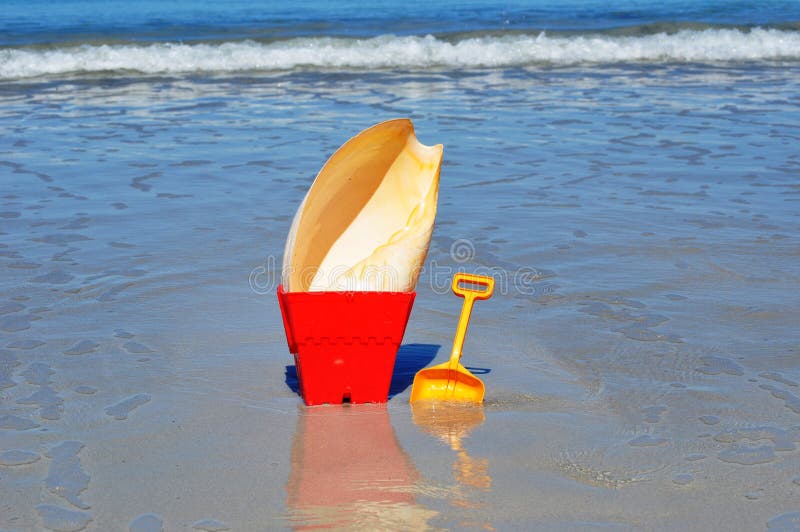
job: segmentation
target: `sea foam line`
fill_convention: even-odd
[[[300,38],[270,43],[246,41],[211,44],[189,44],[171,43],[111,45],[85,45],[52,49],[11,48],[0,50],[0,79],[21,79],[47,75],[86,74],[104,72],[133,72],[147,74],[189,73],[196,72],[288,71],[300,69],[387,69],[512,67],[536,64],[566,65],[584,63],[669,62],[717,62],[775,60],[800,61],[800,32],[757,28],[750,31],[731,29],[682,30],[672,34],[664,33],[640,36],[583,35],[579,36],[517,35],[476,37],[450,42],[430,36],[382,36],[369,39],[324,38]]]

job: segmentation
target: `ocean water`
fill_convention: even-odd
[[[800,527],[800,30],[800,3],[791,1],[527,2],[450,1],[424,4],[295,2],[284,7],[243,0],[158,2],[5,0],[0,18],[0,530],[265,530],[269,529],[796,530]],[[346,139],[378,121],[409,116],[422,143],[445,145],[437,223],[387,405],[304,408],[274,295],[290,220],[322,163]],[[495,296],[475,307],[462,359],[487,385],[483,408],[410,409],[407,400],[415,370],[447,359],[461,303],[446,287],[457,270],[491,274],[498,280]]]

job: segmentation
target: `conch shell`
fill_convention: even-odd
[[[282,276],[283,289],[290,292],[309,291],[413,291],[428,250],[435,217],[443,145],[425,146],[416,139],[412,122],[407,119],[394,119],[368,128],[346,142],[333,154],[320,171],[295,215],[286,243]]]

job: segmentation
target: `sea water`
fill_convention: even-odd
[[[378,529],[472,528],[533,529],[796,530],[800,512],[800,3],[788,2],[548,2],[296,2],[278,6],[250,1],[7,1],[0,16],[0,529],[19,530],[252,530],[314,527]],[[274,293],[290,220],[321,165],[344,140],[380,120],[410,116],[422,143],[445,145],[436,229],[386,406],[303,408]],[[497,293],[475,307],[462,359],[488,386],[483,408],[411,409],[407,403],[414,371],[447,359],[461,303],[448,289],[453,272],[460,270],[494,275]]]

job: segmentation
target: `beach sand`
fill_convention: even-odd
[[[0,530],[266,530],[328,526],[351,529],[642,530],[796,530],[800,519],[800,278],[797,66],[704,68],[653,64],[646,67],[542,68],[455,72],[266,75],[246,77],[95,79],[9,83],[0,94],[0,271]],[[303,407],[275,296],[284,242],[293,213],[323,162],[345,139],[379,120],[411,116],[421,143],[445,145],[438,219],[387,405]],[[493,274],[498,280],[495,296],[475,306],[462,360],[487,384],[486,402],[480,407],[412,411],[407,401],[414,371],[447,360],[461,303],[447,288],[456,270]]]

